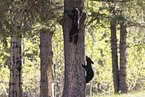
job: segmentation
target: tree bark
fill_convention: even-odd
[[[65,65],[65,73],[64,86],[63,97],[85,97],[85,71],[82,65],[85,61],[85,45],[84,41],[85,27],[84,22],[86,15],[84,12],[83,15],[81,19],[80,20],[79,25],[79,29],[78,40],[77,44],[73,43],[74,42],[69,42],[69,32],[71,28],[71,22],[72,22],[70,18],[69,18],[67,13],[64,13],[64,17],[61,24],[62,24],[64,37],[64,47]],[[79,9],[79,11],[83,11],[82,10],[84,6],[83,6],[84,1],[82,0],[65,0],[64,3],[64,11],[68,11],[70,14],[74,7],[75,9],[75,7]]]
[[[111,43],[112,57],[112,66],[113,74],[114,88],[115,89],[114,92],[117,93],[119,92],[119,83],[118,68],[118,62],[117,47],[117,43],[116,30],[116,26],[115,11],[115,6],[111,6],[115,4],[111,4],[110,9],[110,13],[112,14],[111,23],[110,21],[111,28],[110,26],[111,32]]]
[[[13,33],[11,36],[11,55],[10,70],[10,77],[9,92],[9,97],[23,97],[22,81],[22,73],[23,57],[23,37],[20,33],[17,37],[16,34]]]
[[[127,34],[126,27],[123,21],[121,21],[120,24],[120,65],[119,80],[119,90],[123,93],[127,93],[127,89],[126,76],[126,36]]]
[[[54,97],[54,93],[52,93],[53,91],[52,92],[53,86],[52,88],[53,84],[53,72],[52,68],[53,60],[52,43],[52,38],[53,32],[46,31],[45,29],[41,29],[40,34],[40,51],[41,67],[41,77],[40,92],[40,97]]]

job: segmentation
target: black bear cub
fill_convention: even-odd
[[[84,68],[87,74],[86,79],[86,83],[89,83],[90,79],[91,81],[94,76],[94,74],[91,64],[93,64],[95,63],[91,60],[92,59],[87,56],[86,57],[87,65],[85,67],[85,64],[82,65]]]
[[[71,12],[71,14],[68,13],[68,11],[64,11],[68,14],[69,18],[71,18],[72,22],[72,26],[70,31],[69,34],[69,42],[72,42],[74,38],[74,42],[76,45],[78,40],[79,26],[79,21],[81,17],[80,18],[80,13],[78,9],[79,8],[74,8]]]

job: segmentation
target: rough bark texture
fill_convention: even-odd
[[[119,81],[119,90],[123,93],[127,93],[127,89],[126,78],[126,37],[127,33],[126,28],[123,21],[122,23],[121,21],[120,26],[120,66]]]
[[[22,72],[23,56],[23,43],[22,39],[23,41],[22,35],[17,36],[14,34],[12,34],[11,39],[11,56],[10,71],[10,77],[9,92],[9,97],[23,97],[22,81]]]
[[[52,68],[53,60],[52,43],[52,37],[53,33],[45,30],[46,29],[41,29],[40,34],[40,50],[41,66],[41,77],[40,92],[40,97],[54,97],[54,94],[52,90],[53,82],[53,72]]]
[[[118,68],[118,61],[117,48],[117,44],[116,29],[116,25],[115,12],[115,8],[116,7],[112,6],[110,8],[110,13],[112,14],[112,18],[110,23],[111,25],[111,29],[110,27],[111,31],[111,43],[112,57],[112,66],[113,74],[114,88],[115,89],[114,92],[117,93],[119,92],[119,83]],[[112,5],[114,5],[113,3]]]
[[[72,22],[70,18],[68,17],[66,13],[64,13],[64,17],[61,24],[62,24],[64,36],[64,46],[65,64],[65,73],[64,86],[63,97],[85,97],[85,71],[82,65],[85,61],[85,49],[84,36],[85,30],[84,21],[86,16],[85,12],[84,14],[80,20],[79,31],[78,37],[79,36],[77,44],[72,43],[74,42],[69,42],[69,32],[71,29],[71,22]],[[84,7],[83,5],[84,1],[82,0],[66,0],[63,2],[65,2],[64,6],[64,10],[69,12],[70,14],[71,12],[71,10],[76,7],[80,10],[78,11],[82,11],[83,7]]]

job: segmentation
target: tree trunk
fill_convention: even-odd
[[[54,97],[54,94],[52,93],[53,91],[52,92],[53,86],[52,88],[53,84],[53,72],[52,68],[53,60],[52,43],[52,38],[53,32],[46,31],[45,29],[41,29],[40,34],[40,50],[41,66],[41,77],[40,92],[40,97]]]
[[[61,24],[62,24],[64,37],[64,46],[65,64],[65,73],[64,86],[63,97],[85,97],[85,71],[82,65],[85,61],[85,45],[84,41],[85,27],[84,22],[86,15],[84,12],[83,15],[81,19],[80,18],[79,27],[78,41],[76,45],[74,42],[69,42],[69,31],[70,31],[72,27],[71,26],[72,20],[69,18],[67,13],[64,13],[64,17]],[[64,3],[64,11],[68,11],[68,13],[72,13],[71,12],[75,7],[79,9],[79,11],[82,11],[84,3],[82,0],[65,0]]]
[[[9,97],[23,97],[22,81],[22,73],[23,57],[23,37],[20,33],[18,37],[14,34],[12,34],[11,39],[11,56],[10,71],[10,77],[9,92]]]
[[[126,25],[125,27],[124,22],[120,22],[120,66],[119,81],[119,90],[123,93],[127,93],[127,89],[126,78],[126,34],[127,36]]]
[[[115,6],[110,6],[110,13],[112,14],[111,23],[110,21],[111,26],[110,30],[111,28],[111,43],[112,57],[112,66],[113,74],[114,88],[115,89],[114,92],[117,93],[119,92],[119,83],[118,68],[118,62],[117,47],[117,43],[116,30],[116,26],[115,11]],[[115,4],[110,4],[113,5]]]

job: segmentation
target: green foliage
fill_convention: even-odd
[[[18,33],[23,33],[25,35],[31,35],[32,26],[33,27],[36,25],[34,24],[40,23],[43,27],[44,25],[47,29],[51,29],[51,31],[54,31],[55,25],[56,20],[58,22],[61,20],[63,11],[63,2],[58,0],[53,1],[49,0],[17,0],[3,1],[4,0],[0,1],[0,7],[2,8],[0,11],[1,15],[0,16],[0,35],[1,37],[5,47],[7,47],[6,37],[10,36],[12,32],[18,35],[20,34]]]
[[[0,28],[1,26],[2,31],[7,33],[2,36],[3,33],[0,33],[0,40],[3,40],[4,36],[7,43],[7,49],[3,47],[3,42],[0,42],[0,95],[5,94],[5,89],[8,94],[9,73],[10,51],[10,38],[6,37],[10,35],[8,32],[12,31],[10,24],[12,25],[11,20],[12,16],[22,12],[22,14],[16,22],[20,24],[24,23],[24,28],[29,28],[33,27],[32,31],[22,30],[25,32],[24,43],[24,53],[23,62],[24,60],[23,69],[23,86],[24,94],[31,97],[33,96],[38,97],[40,92],[40,68],[39,63],[40,65],[40,60],[39,56],[40,52],[39,47],[40,43],[39,32],[42,27],[46,28],[50,31],[55,31],[53,35],[53,60],[54,64],[53,68],[54,70],[55,92],[56,96],[62,95],[64,74],[64,43],[62,30],[61,26],[56,23],[61,19],[63,11],[61,6],[64,5],[57,2],[51,6],[49,6],[48,2],[45,6],[46,1],[41,0],[37,2],[33,2],[37,0],[13,0],[17,2],[12,3],[9,8],[5,6],[6,2],[0,3],[0,7],[4,8],[0,11],[2,14],[0,17],[6,21],[1,21]],[[89,95],[91,89],[94,95],[97,94],[99,95],[93,97],[99,97],[99,96],[103,97],[102,94],[108,94],[113,93],[114,89],[113,85],[112,70],[111,50],[110,37],[111,36],[110,29],[110,23],[109,25],[110,20],[110,16],[108,8],[110,6],[104,2],[93,2],[88,0],[85,4],[86,8],[85,10],[88,14],[87,23],[86,21],[85,47],[86,55],[90,56],[94,62],[93,67],[95,73],[95,77],[93,79],[91,83],[87,84],[87,95]],[[117,6],[117,9],[121,7],[124,10],[123,15],[128,21],[132,21],[131,25],[137,24],[141,27],[128,27],[127,32],[127,78],[128,90],[132,92],[138,90],[145,90],[145,59],[145,35],[144,31],[145,29],[141,28],[143,23],[145,19],[144,15],[145,13],[143,0],[134,0],[129,3],[125,4],[121,4]],[[48,10],[45,9],[47,15],[41,15],[41,8],[42,10],[44,5]],[[117,95],[118,97],[131,96],[133,94],[124,94],[126,95]],[[140,94],[136,93],[132,96],[141,95],[145,95],[145,94],[141,92]],[[50,11],[55,10],[53,11],[51,17],[48,16]],[[119,38],[119,29],[117,32],[118,40]],[[107,95],[108,96],[113,97],[112,96],[116,97],[116,95]],[[23,16],[24,20],[20,17]],[[140,21],[141,25],[138,24]],[[20,29],[16,29],[17,31]]]
[[[102,28],[100,29],[95,29],[95,28],[91,30],[86,30],[86,41],[85,39],[86,43],[86,55],[91,56],[91,57],[95,63],[93,64],[93,68],[95,72],[95,77],[93,79],[93,84],[94,84],[92,88],[94,93],[102,92],[103,93],[108,93],[113,92],[112,70],[111,59],[110,41],[109,37],[110,35],[109,29]],[[87,90],[88,94],[89,92],[89,87]],[[89,86],[90,88],[90,84],[88,84]]]
[[[0,16],[0,40],[2,40],[4,47],[7,47],[7,43],[6,38],[7,37],[9,33],[7,29],[5,28],[8,26],[10,26],[7,19],[6,20],[6,15],[9,8],[9,4],[10,6],[9,1],[0,1],[0,6],[1,10],[0,11],[1,15]],[[7,32],[8,32],[8,33],[7,34]]]
[[[9,82],[10,75],[8,74],[10,73],[9,68],[9,60],[8,60],[10,56],[10,54],[8,48],[9,50],[10,45],[9,44],[7,49],[4,49],[3,44],[2,46],[2,42],[0,42],[0,95],[3,94],[7,95],[8,94]]]
[[[93,94],[106,93],[111,93],[114,91],[112,74],[111,51],[110,36],[111,38],[110,30],[110,26],[109,21],[110,23],[109,17],[110,19],[109,10],[109,4],[108,4],[104,2],[92,2],[88,0],[88,3],[86,4],[88,16],[89,16],[87,20],[86,35],[86,48],[86,55],[90,55],[93,60],[94,60],[95,64],[93,64],[93,67],[96,75],[92,82],[93,83],[88,84],[87,89],[87,94],[90,94],[91,89]],[[144,55],[145,54],[144,49],[144,43],[145,45],[144,39],[145,35],[144,34],[144,29],[140,30],[139,29],[135,29],[135,27],[131,27],[128,33],[127,43],[128,47],[127,52],[127,76],[128,90],[131,91],[139,90],[143,90],[145,89],[144,78],[145,73],[143,72],[144,70],[144,65],[145,61],[143,59],[145,58]],[[128,3],[126,5],[122,3],[118,3],[116,7],[116,11],[117,10],[121,8],[121,10],[124,10],[123,15],[120,17],[119,15],[115,17],[119,19],[127,20],[129,24],[129,26],[136,25],[134,24],[139,25],[138,22],[142,21],[141,24],[143,21],[143,11],[142,7],[136,7],[139,9],[134,9],[133,6],[129,7],[128,6],[132,4]],[[135,14],[134,16],[132,13],[133,12],[128,13],[126,12],[131,11],[128,9],[130,9],[134,10]],[[127,17],[131,15],[135,17],[133,18],[137,20],[135,22],[131,17]],[[118,40],[120,36],[119,33],[119,29],[117,32]],[[138,6],[139,5],[135,2],[134,6]],[[142,13],[138,16],[139,13],[136,12],[140,12]],[[134,40],[132,40],[128,39],[130,38]],[[119,40],[117,43],[119,44]]]
[[[144,43],[145,41],[144,36],[145,38],[145,33],[141,31],[143,31],[143,29],[135,28],[134,29],[133,27],[129,29],[129,32],[127,40],[128,45],[127,52],[128,50],[127,57],[127,73],[128,83],[129,89],[130,91],[139,90],[144,90],[145,88],[145,83],[144,85],[145,78],[144,80],[145,76],[145,51],[144,47],[145,49],[145,43]]]
[[[145,20],[145,15],[144,17],[145,11],[145,5],[144,0],[134,0],[132,1],[131,1],[125,4],[120,5],[120,8],[124,10],[124,13],[123,13],[127,20],[134,23],[143,23]]]
[[[86,10],[88,15],[87,22],[87,26],[96,27],[104,27],[104,28],[108,27],[109,19],[109,10],[108,9],[109,5],[107,3],[99,2],[93,2],[89,0],[88,1],[87,5],[86,3],[86,7],[87,9]]]
[[[24,55],[23,60],[24,58],[23,62],[24,60],[23,69],[23,76],[22,74],[23,80],[23,86],[24,94],[27,95],[32,96],[36,95],[34,96],[38,97],[40,92],[40,87],[39,89],[40,85],[40,60],[39,56],[40,52],[39,48],[40,42],[39,34],[38,33],[40,32],[36,32],[32,34],[36,35],[31,38],[24,38]],[[34,34],[37,33],[37,35]]]
[[[60,25],[54,25],[56,26],[56,30],[54,34],[53,35],[53,41],[52,39],[53,43],[53,55],[54,69],[54,73],[55,89],[55,94],[56,96],[61,95],[62,95],[64,83],[63,81],[64,79],[64,42],[62,30]]]

